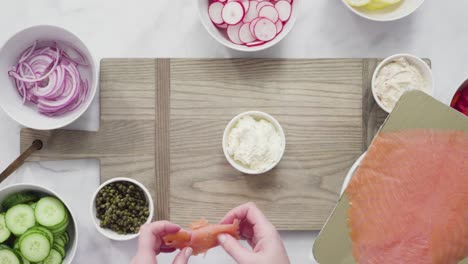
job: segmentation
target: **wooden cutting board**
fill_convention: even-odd
[[[21,148],[25,149],[33,139],[39,138],[45,142],[45,148],[33,156],[33,160],[49,160],[95,158],[101,161],[101,182],[116,177],[130,177],[139,180],[152,191],[156,209],[155,219],[167,219],[183,225],[203,217],[215,223],[231,208],[248,201],[254,201],[280,230],[317,230],[321,228],[336,204],[344,177],[351,164],[367,147],[386,115],[374,102],[370,90],[371,76],[379,60],[375,59],[103,59],[101,63],[100,80],[101,119],[99,132],[57,130],[53,131],[35,131],[24,128],[21,133]],[[221,144],[224,128],[234,116],[248,110],[261,110],[276,117],[286,133],[286,152],[278,167],[267,174],[256,176],[243,175],[231,167],[224,157]]]

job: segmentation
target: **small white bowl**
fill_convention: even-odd
[[[242,51],[250,52],[263,50],[271,47],[280,42],[290,31],[294,25],[297,17],[297,13],[299,10],[299,2],[304,0],[294,0],[292,4],[292,12],[289,20],[285,24],[283,30],[272,40],[262,45],[249,47],[232,43],[228,38],[225,32],[227,30],[222,30],[216,27],[211,20],[208,13],[209,0],[198,0],[199,17],[200,17],[202,23],[210,35],[220,43],[227,47],[235,50]]]
[[[344,183],[343,183],[340,195],[344,195],[343,194],[347,187],[351,179],[361,163],[367,153],[367,151],[366,151],[357,159],[348,172],[344,180]]]
[[[150,193],[144,185],[137,181],[130,178],[120,177],[118,178],[111,179],[101,184],[98,188],[93,195],[91,202],[90,209],[92,219],[95,226],[98,231],[104,236],[112,240],[120,241],[124,241],[133,239],[138,237],[139,233],[133,234],[119,234],[109,229],[103,228],[100,227],[100,220],[96,216],[95,200],[98,193],[103,187],[111,183],[116,182],[129,182],[134,184],[138,186],[144,193],[148,202],[149,210],[149,215],[147,221],[144,223],[149,223],[152,221],[154,213],[154,206],[152,198]]]
[[[410,54],[397,54],[389,57],[383,60],[376,68],[373,74],[371,88],[374,99],[381,108],[388,113],[389,113],[394,109],[390,109],[384,106],[376,95],[375,90],[375,82],[378,74],[383,66],[387,65],[390,62],[394,60],[402,57],[406,59],[409,63],[417,68],[420,72],[424,80],[425,80],[426,88],[429,88],[430,94],[432,97],[433,93],[434,81],[432,71],[428,64],[418,57]]]
[[[13,35],[3,46],[0,50],[0,85],[1,89],[0,106],[11,118],[20,124],[27,127],[40,130],[50,130],[63,127],[71,123],[80,117],[87,109],[91,103],[96,93],[98,82],[98,76],[97,67],[91,53],[79,37],[67,30],[59,27],[47,25],[40,25],[27,28]],[[83,78],[89,81],[89,92],[87,98],[78,108],[73,111],[60,116],[50,117],[38,113],[35,106],[28,104],[23,105],[23,100],[15,88],[13,79],[6,74],[12,67],[17,64],[18,59],[21,52],[33,44],[37,40],[55,40],[69,44],[79,50],[86,58],[90,65],[86,67],[80,67],[80,72]]]
[[[410,15],[418,9],[424,2],[424,0],[403,0],[399,3],[380,10],[368,10],[362,7],[354,7],[349,4],[346,0],[341,0],[351,11],[360,16],[367,19],[380,22],[392,21],[400,19]]]
[[[238,115],[231,120],[224,131],[222,143],[223,151],[226,158],[232,167],[243,173],[253,175],[266,173],[275,167],[279,163],[283,156],[285,151],[286,141],[284,132],[280,124],[275,118],[268,114],[263,112],[257,111],[248,111]],[[237,123],[243,116],[251,116],[267,120],[267,121],[271,122],[280,135],[283,144],[282,145],[281,153],[278,160],[262,171],[253,170],[244,166],[240,163],[234,160],[232,156],[228,154],[227,147],[227,142],[229,134],[234,126],[238,124]]]
[[[70,243],[66,251],[66,256],[62,263],[68,264],[72,263],[77,250],[78,242],[78,230],[76,220],[73,213],[71,209],[59,195],[53,191],[45,187],[39,185],[22,183],[10,185],[4,188],[0,189],[0,202],[9,195],[15,193],[23,191],[34,191],[39,193],[56,197],[63,203],[70,213],[71,219],[67,232],[69,233],[70,239]]]

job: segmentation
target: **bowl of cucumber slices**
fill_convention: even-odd
[[[76,223],[69,208],[56,193],[47,188],[41,186],[30,184],[14,184],[0,190],[0,260],[6,263],[19,264],[37,263],[50,264],[71,263],[76,251],[78,236]]]

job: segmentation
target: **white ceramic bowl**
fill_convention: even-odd
[[[388,21],[392,21],[400,19],[410,15],[414,12],[423,4],[424,0],[403,0],[398,4],[379,10],[370,11],[362,7],[354,7],[350,5],[346,0],[341,1],[353,12],[358,15],[362,17],[370,20],[383,22]]]
[[[284,132],[280,124],[275,118],[268,114],[263,112],[257,111],[248,111],[238,115],[231,120],[228,124],[224,132],[223,136],[222,145],[224,154],[229,163],[236,169],[241,172],[247,174],[252,174],[252,175],[265,173],[269,171],[275,167],[279,163],[283,156],[285,151],[286,141]],[[262,171],[257,171],[246,167],[240,163],[234,160],[232,156],[228,153],[227,148],[227,142],[229,134],[233,127],[236,126],[238,121],[245,116],[250,116],[259,118],[264,119],[272,123],[278,132],[282,140],[282,146],[281,153],[278,160]]]
[[[357,159],[348,172],[343,183],[340,195],[344,195],[343,194],[347,187],[351,179],[361,163],[365,156],[367,152],[366,150],[358,159]]]
[[[91,53],[79,37],[65,29],[54,26],[46,25],[40,25],[27,28],[13,35],[3,46],[0,51],[0,107],[14,120],[24,126],[35,129],[44,130],[50,130],[63,127],[71,123],[81,116],[87,109],[91,103],[96,93],[98,82],[98,78],[97,67]],[[55,40],[70,44],[81,52],[86,58],[90,65],[86,67],[80,67],[80,72],[83,78],[89,81],[89,93],[82,105],[73,111],[57,117],[48,117],[37,112],[35,105],[27,103],[23,105],[22,98],[18,93],[14,85],[14,80],[6,74],[12,66],[16,65],[21,52],[33,44],[37,40]]]
[[[290,18],[284,26],[283,30],[271,41],[259,46],[248,47],[244,45],[240,45],[232,43],[228,38],[226,34],[226,30],[222,30],[216,27],[211,20],[208,13],[209,0],[198,0],[199,15],[202,23],[210,35],[220,43],[229,48],[240,51],[258,51],[266,49],[271,47],[280,42],[290,31],[294,25],[296,20],[299,9],[299,2],[304,0],[294,0],[292,4],[292,12]]]
[[[72,263],[74,257],[77,249],[78,243],[78,230],[76,221],[73,213],[71,209],[64,201],[60,196],[53,191],[45,187],[37,185],[31,184],[19,183],[21,184],[16,184],[10,185],[1,189],[0,190],[0,202],[9,195],[15,193],[23,191],[33,191],[37,192],[41,194],[48,195],[56,197],[62,201],[68,210],[70,214],[71,218],[70,224],[67,231],[68,231],[70,238],[70,243],[68,248],[66,251],[66,256],[62,263],[68,264]]]
[[[136,185],[142,189],[145,195],[148,202],[149,208],[149,215],[146,223],[150,223],[152,221],[154,213],[154,206],[152,198],[150,193],[144,185],[137,181],[131,178],[119,177],[120,178],[115,178],[107,181],[101,184],[98,188],[93,195],[91,202],[90,209],[92,219],[95,226],[98,231],[104,236],[112,240],[121,241],[130,240],[138,237],[139,233],[135,234],[125,234],[127,235],[119,234],[109,229],[103,228],[100,227],[100,220],[96,216],[95,200],[98,193],[103,187],[111,183],[116,182],[130,182]]]
[[[389,113],[394,109],[390,109],[384,106],[376,95],[375,90],[375,82],[378,74],[383,66],[387,65],[390,62],[396,59],[403,57],[412,65],[416,67],[420,72],[422,76],[425,81],[426,89],[427,87],[430,92],[431,97],[433,94],[434,81],[432,71],[428,65],[428,64],[418,57],[408,54],[397,54],[389,57],[383,60],[377,67],[374,72],[372,79],[372,93],[374,98],[377,103],[382,109],[388,113]]]

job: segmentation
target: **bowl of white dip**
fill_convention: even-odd
[[[269,171],[275,167],[279,162],[284,154],[286,142],[284,132],[278,121],[270,115],[266,113],[258,111],[249,111],[240,114],[233,118],[227,126],[224,132],[222,145],[224,153],[229,163],[236,169],[245,174],[261,174]]]
[[[391,112],[400,98],[406,91],[415,90],[420,90],[432,96],[434,83],[432,72],[428,64],[418,57],[408,54],[397,54],[387,58],[380,63],[374,72],[372,79],[372,92],[375,100],[380,107],[388,113]]]

